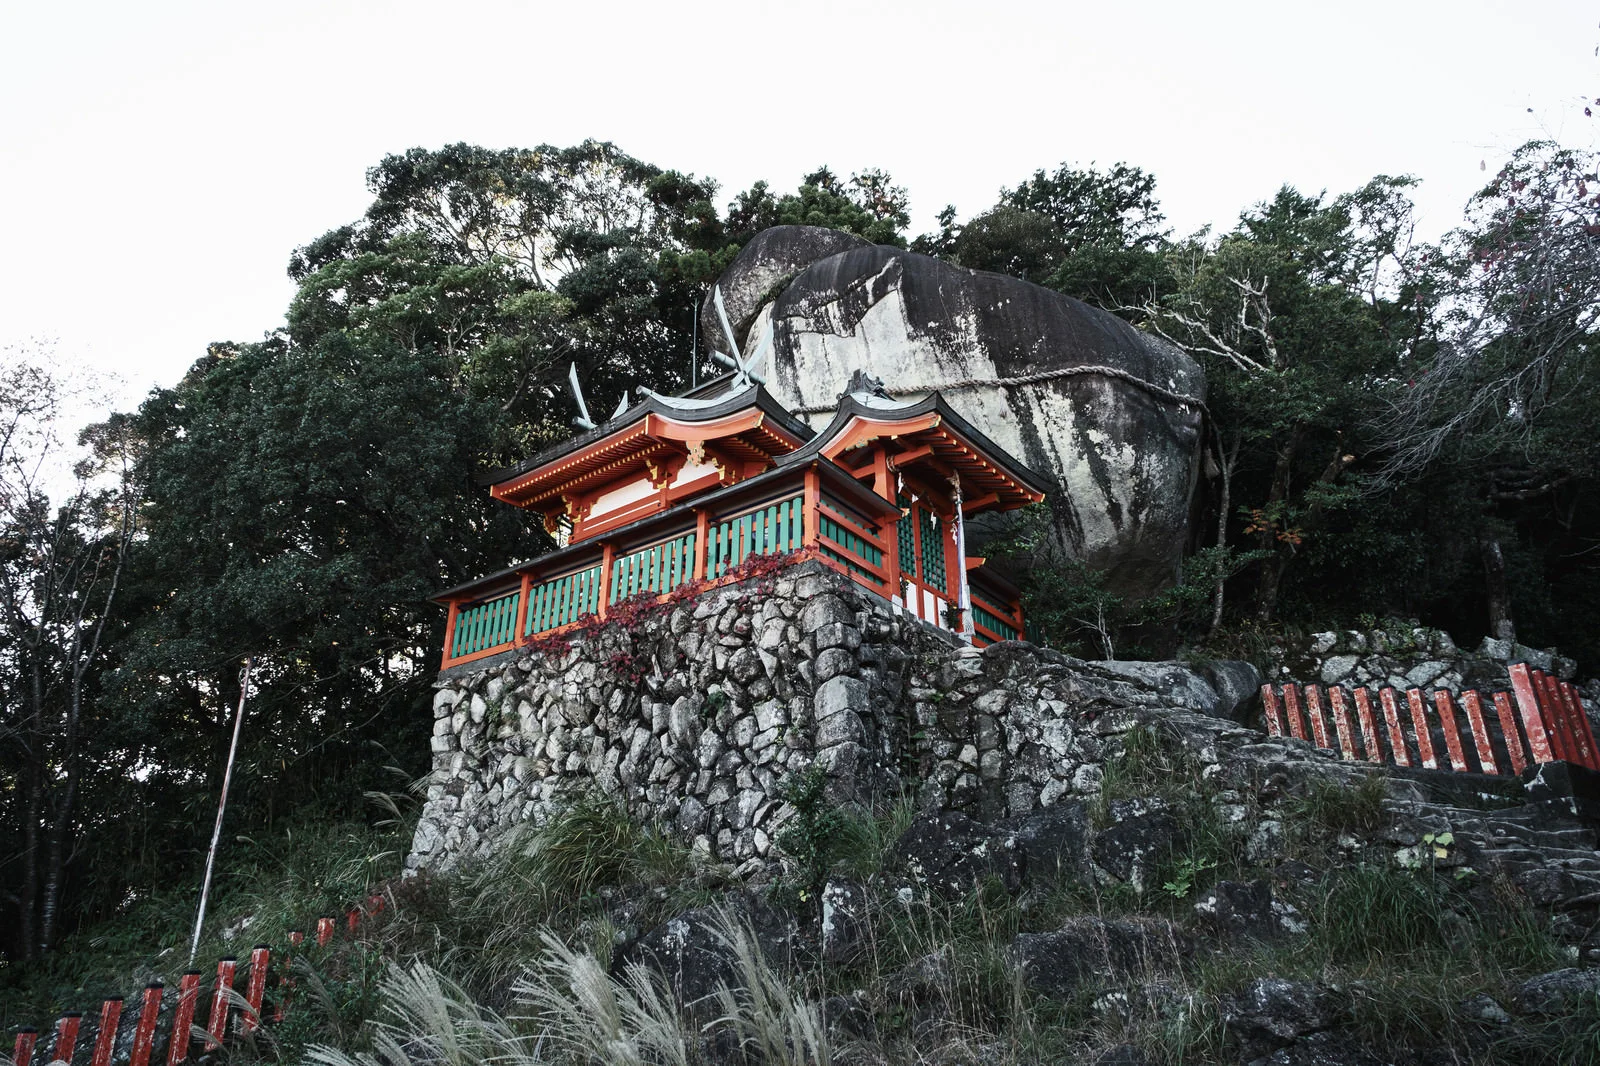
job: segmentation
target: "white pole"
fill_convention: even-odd
[[[220,795],[216,819],[207,857],[199,906],[188,960],[191,967],[196,955],[206,911],[215,858],[223,823],[224,815],[241,729],[253,660],[253,656],[247,658],[241,679],[241,692]]]
[[[956,548],[959,579],[958,592],[958,604],[961,610],[961,634],[968,643],[972,643],[975,636],[970,589],[965,560],[966,554],[965,528],[963,506],[963,497],[959,473],[952,473],[951,480],[953,489],[956,526]]]

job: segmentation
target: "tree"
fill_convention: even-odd
[[[1256,571],[1255,613],[1262,620],[1274,619],[1285,575],[1307,538],[1317,535],[1358,496],[1357,461],[1373,447],[1364,435],[1371,398],[1392,387],[1400,359],[1414,339],[1398,327],[1425,320],[1409,313],[1420,297],[1410,283],[1408,179],[1378,177],[1360,190],[1328,201],[1287,189],[1243,216],[1237,229],[1214,242],[1193,238],[1168,253],[1176,289],[1164,298],[1129,309],[1152,329],[1185,348],[1207,366],[1212,435],[1205,466],[1218,481],[1215,547],[1227,548],[1236,504],[1243,506],[1243,532],[1263,557]],[[1215,586],[1213,622],[1221,618],[1224,573]]]
[[[105,725],[99,699],[109,636],[135,526],[139,487],[130,474],[131,456],[123,427],[108,427],[92,439],[95,449],[68,472],[62,466],[59,426],[64,387],[45,359],[10,357],[0,369],[0,696],[0,839],[4,839],[0,884],[11,920],[11,951],[27,960],[49,953],[58,936],[71,863],[81,835],[80,801],[86,784],[95,780],[96,732]],[[53,503],[47,488],[54,479],[66,488],[60,504]]]
[[[1155,192],[1155,178],[1139,168],[1120,162],[1105,171],[1062,164],[1052,173],[1041,169],[1015,188],[1002,188],[997,204],[962,225],[957,225],[953,206],[940,213],[940,232],[919,238],[914,249],[949,259],[963,266],[1020,277],[1114,311],[1160,294],[1169,280],[1161,255],[1169,237]]]
[[[442,612],[427,600],[437,590],[542,551],[548,540],[516,511],[493,502],[470,482],[472,473],[498,433],[496,405],[451,388],[448,359],[357,333],[334,333],[303,349],[279,338],[255,345],[215,346],[176,388],[153,393],[134,421],[148,451],[139,471],[147,487],[143,540],[131,574],[142,613],[126,642],[127,673],[119,697],[146,710],[172,740],[165,757],[178,767],[220,768],[243,657],[257,655],[256,690],[241,753],[236,825],[271,824],[293,803],[349,813],[360,808],[362,790],[378,787],[382,777],[366,746],[376,743],[413,756],[442,637]]]
[[[1600,157],[1542,141],[1523,145],[1469,204],[1466,222],[1427,261],[1439,311],[1433,345],[1413,362],[1407,386],[1380,427],[1391,454],[1384,473],[1391,482],[1437,474],[1445,466],[1479,502],[1472,517],[1483,573],[1490,632],[1507,639],[1516,637],[1507,556],[1519,537],[1550,556],[1586,552],[1596,542],[1578,533],[1600,471],[1600,442],[1595,438],[1593,412],[1599,397],[1593,375],[1600,312]]]
[[[694,289],[712,265],[711,253],[725,254],[723,229],[710,202],[716,185],[644,163],[605,142],[588,141],[570,148],[490,150],[461,144],[388,156],[367,173],[374,200],[361,221],[332,231],[295,252],[289,272],[300,286],[289,313],[289,338],[305,346],[334,331],[357,329],[416,351],[430,349],[446,354],[451,381],[476,395],[494,398],[511,416],[499,448],[507,459],[564,431],[571,413],[561,385],[568,361],[579,361],[592,399],[603,408],[636,383],[669,390],[688,377]]]

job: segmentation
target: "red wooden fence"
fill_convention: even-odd
[[[1562,760],[1600,771],[1600,749],[1575,687],[1521,662],[1510,667],[1511,691],[1484,695],[1470,689],[1457,696],[1447,690],[1435,690],[1430,704],[1419,687],[1404,692],[1406,711],[1403,717],[1395,688],[1383,687],[1376,692],[1386,728],[1380,733],[1368,688],[1353,689],[1356,722],[1351,722],[1345,688],[1315,685],[1263,685],[1261,690],[1268,733],[1306,739],[1320,748],[1337,751],[1347,760],[1441,769],[1435,735],[1443,741],[1443,753],[1452,772],[1519,773],[1528,765]],[[1462,719],[1471,742],[1470,753],[1462,734]],[[1325,705],[1332,715],[1332,734],[1324,715]]]
[[[295,982],[285,971],[292,949],[305,943],[303,932],[289,933],[291,952],[276,960],[269,945],[256,945],[242,974],[245,1009],[235,1009],[241,972],[234,957],[220,959],[208,1001],[203,1007],[201,993],[202,971],[190,970],[181,975],[177,1000],[170,1018],[166,1066],[187,1062],[201,1050],[209,1051],[226,1042],[235,1033],[251,1033],[264,1022],[281,1022],[288,1013]],[[13,1066],[37,1066],[60,1061],[71,1063],[79,1041],[82,1013],[69,1011],[60,1018],[49,1040],[41,1045],[38,1028],[22,1027],[15,1036]],[[165,986],[159,981],[147,985],[141,997],[139,1013],[132,1032],[129,1066],[154,1066]],[[90,1059],[91,1066],[110,1066],[125,1004],[122,997],[103,1000]],[[362,920],[385,910],[385,897],[375,894],[363,905],[346,912],[344,927],[353,936]],[[316,924],[316,943],[326,946],[340,925],[334,917],[321,917]],[[278,969],[276,1002],[263,1014],[270,970]],[[197,1041],[194,1027],[201,1021],[197,1013],[204,1013],[203,1037]]]

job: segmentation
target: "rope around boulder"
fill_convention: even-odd
[[[1085,365],[1057,369],[1016,377],[970,378],[935,386],[885,386],[884,391],[893,395],[940,392],[992,386],[1010,387],[1036,384],[1070,376],[1093,375],[1107,377],[1126,382],[1144,390],[1157,397],[1178,404],[1195,408],[1208,415],[1209,411],[1199,398],[1176,392],[1117,368],[1100,365]],[[793,414],[806,414],[830,412],[838,409],[835,404],[806,406],[791,409]]]

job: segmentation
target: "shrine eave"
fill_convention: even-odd
[[[813,432],[793,417],[763,389],[754,386],[711,403],[690,406],[654,394],[603,425],[553,447],[516,466],[493,471],[480,478],[498,499],[524,506],[568,492],[589,483],[610,478],[662,456],[682,454],[694,442],[712,444],[732,460],[768,462],[805,444]]]
[[[904,470],[921,465],[937,475],[960,474],[971,512],[996,506],[1009,509],[1041,501],[1055,486],[1051,481],[1016,461],[1009,453],[958,415],[937,391],[913,403],[887,405],[863,402],[852,394],[843,397],[834,419],[803,447],[778,459],[779,466],[803,462],[817,454],[849,466],[846,458],[852,450],[877,441],[894,441],[896,450],[888,457]],[[988,506],[971,506],[982,499]]]

